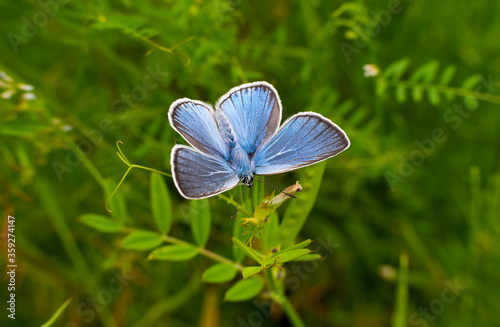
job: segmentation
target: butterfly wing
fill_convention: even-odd
[[[175,185],[182,196],[188,199],[199,199],[209,197],[224,192],[238,185],[239,179],[235,172],[229,166],[224,159],[217,156],[206,155],[184,145],[175,145],[172,150],[171,157],[171,161],[172,173]]]
[[[266,82],[256,82],[246,84],[233,88],[226,94],[220,98],[216,105],[216,115],[219,126],[225,126],[228,120],[231,130],[242,147],[248,154],[254,153],[259,147],[267,142],[277,131],[281,120],[282,108],[278,94],[272,85]]]
[[[268,175],[280,173],[304,167],[329,158],[343,151],[349,147],[350,143],[348,138],[344,131],[328,119],[319,114],[312,112],[303,112],[293,116],[286,121],[276,135],[256,153],[254,159],[256,175]]]
[[[171,126],[180,134],[181,134],[188,143],[200,151],[206,154],[219,156],[228,160],[228,150],[226,144],[223,140],[216,123],[215,112],[211,105],[198,101],[183,98],[176,101],[170,106],[168,115]]]

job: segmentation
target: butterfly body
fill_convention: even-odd
[[[241,147],[241,145],[236,142],[231,152],[230,159],[231,166],[237,175],[241,182],[250,187],[254,186],[251,183],[253,179],[253,175],[255,167],[254,163],[247,152]]]
[[[251,188],[254,175],[271,175],[301,168],[332,157],[346,149],[350,144],[345,132],[328,119],[314,112],[302,112],[291,117],[280,127],[282,108],[277,92],[272,85],[266,82],[253,82],[233,88],[217,102],[215,112],[209,104],[184,98],[174,102],[169,109],[169,120],[172,126],[192,147],[177,145],[172,149],[171,164],[175,184],[181,195],[189,199],[197,199],[212,196],[233,188],[240,182]]]

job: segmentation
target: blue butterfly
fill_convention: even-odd
[[[171,159],[172,174],[176,186],[181,195],[188,199],[199,199],[209,197],[230,190],[240,183],[251,188],[254,175],[271,175],[285,172],[310,165],[332,157],[348,148],[350,143],[346,133],[330,120],[315,112],[302,112],[292,116],[279,128],[282,115],[282,106],[277,92],[273,86],[266,82],[254,82],[235,87],[217,101],[215,112],[210,104],[185,98],[175,101],[170,107],[168,115],[171,126],[192,146],[176,145],[172,148]]]

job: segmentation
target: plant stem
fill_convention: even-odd
[[[236,269],[242,272],[244,267],[240,264],[224,257],[218,254],[201,247],[198,250],[200,254],[213,260],[222,263],[227,264],[234,267]],[[184,241],[164,234],[163,239],[164,241],[169,243],[181,245],[184,245],[195,246],[192,244]]]
[[[292,326],[297,327],[305,327],[305,325],[293,306],[286,296],[280,292],[275,283],[273,275],[270,267],[267,271],[267,276],[269,281],[269,285],[271,289],[271,296],[273,300],[280,304],[283,308]]]

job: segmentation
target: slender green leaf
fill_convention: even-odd
[[[224,300],[230,302],[234,302],[245,301],[253,298],[257,296],[262,290],[264,286],[264,282],[259,278],[251,278],[239,281],[228,290],[225,294]]]
[[[247,266],[249,267],[245,267],[242,272],[243,278],[244,279],[246,279],[260,272],[263,268],[260,266]]]
[[[455,74],[456,70],[456,66],[451,64],[447,66],[446,66],[441,75],[439,82],[440,85],[449,85]]]
[[[265,263],[266,266],[269,266],[275,263],[284,263],[293,260],[310,253],[311,251],[308,249],[296,249],[298,250],[293,250],[284,252],[280,252],[266,260]]]
[[[40,327],[49,327],[53,325],[57,319],[62,313],[70,303],[72,301],[72,297],[70,297],[60,306],[49,320]]]
[[[162,234],[166,234],[170,231],[172,220],[172,207],[170,195],[166,184],[163,177],[160,174],[154,173],[151,176],[151,191],[151,206],[153,214],[154,219],[159,229]]]
[[[438,71],[439,67],[439,62],[435,60],[433,60],[420,67],[412,73],[409,79],[411,81],[421,81],[427,83],[431,83],[435,77]]]
[[[294,259],[290,260],[290,262],[295,261],[310,261],[319,260],[323,257],[319,254],[306,254],[306,255],[298,257]]]
[[[417,85],[416,85],[411,88],[412,93],[412,97],[414,101],[418,103],[422,101],[423,95],[423,90],[421,86]]]
[[[194,200],[190,201],[190,220],[191,230],[193,235],[196,242],[199,246],[204,247],[208,240],[210,234],[211,222],[211,214],[210,207],[208,199],[202,199],[200,200]]]
[[[464,103],[467,109],[472,110],[470,111],[477,109],[479,105],[479,101],[476,97],[470,96],[464,98]]]
[[[130,234],[123,240],[122,245],[123,248],[133,250],[149,250],[154,248],[162,244],[163,242],[162,236],[159,234],[151,231],[139,230],[140,231],[135,231]]]
[[[217,264],[213,265],[203,272],[202,277],[202,281],[209,283],[223,283],[227,282],[231,280],[235,277],[237,273],[237,269],[230,265],[222,263]]]
[[[234,244],[248,256],[260,264],[263,262],[261,257],[262,255],[256,251],[247,246],[235,237],[232,237],[233,244]]]
[[[286,248],[287,249],[282,250],[281,252],[289,251],[297,249],[301,249],[306,247],[312,243],[312,240],[310,239],[308,239],[301,242]]]
[[[123,227],[123,225],[121,222],[113,220],[108,217],[102,215],[89,213],[90,214],[83,214],[79,219],[82,223],[86,225],[102,232],[115,233],[121,231]]]
[[[158,248],[151,252],[148,257],[148,260],[154,260],[177,261],[185,261],[190,259],[194,257],[199,253],[198,249],[194,246],[186,244],[174,245],[169,245]]]
[[[441,101],[439,93],[437,89],[435,88],[430,88],[427,93],[429,101],[432,105],[437,106],[439,105]]]
[[[479,80],[480,75],[473,75],[468,78],[461,84],[461,88],[466,89],[471,89],[473,88],[479,83],[480,79]]]
[[[375,92],[377,96],[381,98],[385,98],[387,87],[388,89],[388,84],[386,79],[384,78],[378,78],[376,83],[376,87]]]
[[[267,223],[265,224],[263,241],[266,247],[271,247],[272,241],[277,230],[279,226],[279,219],[278,215],[276,211],[273,211],[269,216],[267,219]]]
[[[400,60],[393,63],[383,70],[383,74],[385,78],[393,80],[399,80],[402,76],[410,63],[410,61],[408,58],[404,58]]]
[[[397,85],[395,90],[396,94],[396,99],[399,103],[403,103],[406,102],[406,95],[407,97],[406,87],[403,85]]]

